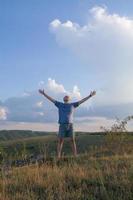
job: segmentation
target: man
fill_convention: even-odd
[[[70,98],[69,96],[65,96],[63,99],[64,103],[57,101],[51,97],[47,95],[44,91],[44,90],[39,89],[39,93],[46,97],[49,100],[53,103],[54,103],[57,108],[58,108],[59,116],[59,122],[58,120],[59,126],[58,140],[57,151],[58,157],[60,160],[61,156],[62,149],[63,145],[65,136],[66,137],[70,138],[70,141],[71,143],[74,156],[77,156],[77,150],[75,140],[75,136],[73,128],[73,115],[75,108],[79,106],[79,105],[83,103],[96,94],[96,91],[94,91],[90,92],[90,95],[77,102],[71,103],[70,102]]]

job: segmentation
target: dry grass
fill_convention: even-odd
[[[7,168],[1,165],[0,180],[0,200],[133,200],[133,136],[122,132],[117,132],[119,129],[119,127],[125,130],[123,127],[128,120],[123,121],[118,125],[113,126],[113,131],[116,127],[116,132],[109,131],[108,130],[107,134],[104,139],[104,143],[99,142],[100,145],[92,145],[92,148],[88,148],[88,152],[86,153],[80,154],[76,159],[71,156],[65,157],[61,161],[56,160],[56,157],[49,158],[43,163],[30,164],[30,165],[22,167],[17,167]],[[80,143],[79,147],[83,146],[87,140],[87,138]]]
[[[0,199],[3,200],[68,200],[91,200],[95,199],[102,200],[123,200],[133,200],[133,157],[131,153],[130,155],[124,154],[126,155],[103,156],[98,158],[87,155],[82,155],[75,159],[72,157],[65,158],[64,160],[58,161],[54,160],[52,164],[44,164],[40,166],[38,164],[34,165],[27,166],[19,168],[12,168],[8,173],[2,172],[2,176],[0,180],[0,192],[1,194]]]

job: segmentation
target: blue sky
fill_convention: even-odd
[[[127,77],[132,73],[132,57],[130,44],[133,42],[132,33],[133,13],[132,15],[133,2],[129,0],[108,1],[102,0],[71,0],[73,1],[58,0],[54,1],[50,0],[25,0],[21,1],[15,0],[0,1],[0,72],[0,81],[1,85],[0,98],[2,102],[1,108],[7,109],[10,114],[10,107],[4,102],[13,97],[21,98],[24,92],[34,93],[38,88],[40,81],[44,81],[44,88],[48,83],[48,78],[50,78],[58,84],[62,84],[66,91],[72,91],[75,84],[80,90],[81,96],[88,95],[91,89],[95,89],[99,92],[97,97],[92,106],[95,107],[101,106],[101,110],[105,106],[115,106],[124,107],[121,105],[130,105],[133,99],[133,95],[129,94],[129,98],[125,98],[130,90],[131,80],[127,81]],[[88,30],[93,24],[98,31],[93,33],[94,29],[90,29],[92,35],[82,31],[86,25]],[[58,19],[59,22],[58,27],[50,24]],[[127,112],[123,111],[123,115],[120,114],[120,117],[130,113],[130,107]],[[67,21],[72,23],[71,31],[68,27]],[[59,95],[55,94],[48,90],[50,94],[58,98]],[[108,110],[101,117],[108,117]],[[83,40],[79,38],[79,34],[83,32]],[[131,28],[126,26],[130,20]],[[125,35],[118,34],[123,30]],[[116,39],[116,43],[108,42]],[[126,33],[131,31],[131,37]],[[11,118],[11,121],[15,121],[15,118]],[[99,17],[99,12],[103,12]],[[126,17],[125,22],[122,18]],[[87,41],[89,37],[91,42]],[[112,117],[115,116],[115,110]],[[94,116],[97,117],[97,111]],[[113,48],[116,49],[114,54]],[[123,88],[123,92],[119,91]],[[104,21],[101,21],[101,16]],[[79,27],[75,26],[77,23]],[[113,29],[117,31],[112,32]],[[23,118],[20,122],[25,120]],[[62,95],[64,91],[61,91]],[[116,17],[113,16],[115,13]],[[43,109],[45,110],[45,105]]]
[[[71,85],[75,84],[80,84],[83,92],[84,90],[86,80],[86,71],[82,71],[82,63],[73,56],[71,54],[67,49],[63,48],[63,49],[58,46],[53,36],[49,31],[49,23],[56,18],[60,18],[63,22],[69,19],[80,24],[85,24],[87,20],[88,9],[96,5],[106,5],[112,13],[116,11],[120,14],[132,15],[133,4],[130,0],[128,4],[127,1],[95,1],[79,0],[68,1],[56,0],[58,1],[42,0],[37,1],[35,0],[25,0],[21,1],[15,0],[6,0],[4,1],[0,1],[0,22],[1,26],[0,35],[0,69],[1,67],[0,79],[2,84],[0,97],[4,99],[11,96],[17,95],[26,90],[35,90],[37,83],[41,80],[47,80],[48,77],[52,77],[64,84],[67,88],[71,88]],[[81,82],[78,77],[81,72],[84,78]],[[77,66],[75,71],[72,67],[72,66]],[[69,82],[67,76],[69,73]]]

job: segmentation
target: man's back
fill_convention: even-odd
[[[55,104],[59,111],[59,119],[58,123],[61,124],[69,123],[73,123],[73,113],[75,108],[79,106],[79,103],[78,102],[72,103],[64,103],[56,101]]]

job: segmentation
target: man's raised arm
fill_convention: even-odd
[[[56,102],[56,100],[49,96],[44,92],[44,90],[39,89],[39,93],[46,97],[47,99],[54,103]]]
[[[78,102],[79,104],[79,105],[83,103],[93,96],[96,95],[96,91],[91,91],[89,96],[88,96],[84,98]]]

